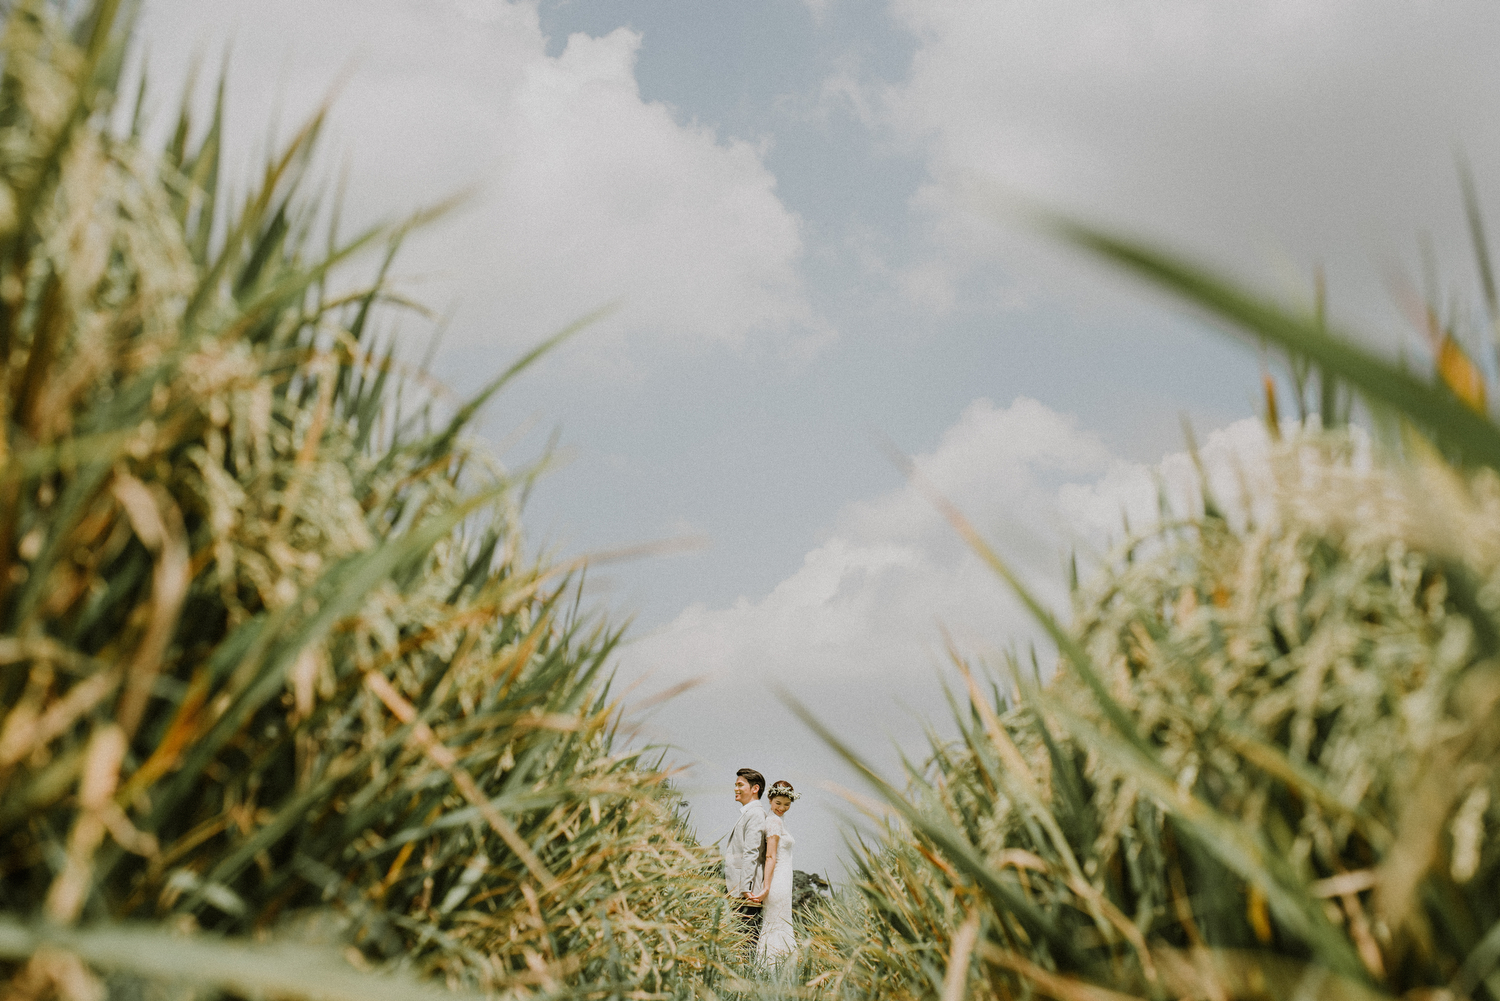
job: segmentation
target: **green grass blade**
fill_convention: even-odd
[[[1204,850],[1263,892],[1274,915],[1313,950],[1319,961],[1331,971],[1365,982],[1369,974],[1343,931],[1330,923],[1320,903],[1274,851],[1269,850],[1244,828],[1182,788],[1150,757],[1143,757],[1135,746],[1094,726],[1055,699],[1044,700],[1048,710],[1079,740],[1109,757],[1186,826]]]
[[[0,956],[12,960],[26,959],[43,947],[71,952],[90,965],[196,987],[227,991],[254,997],[277,997],[315,1001],[480,1001],[481,995],[420,983],[407,975],[364,973],[353,969],[336,950],[289,943],[266,944],[205,937],[186,937],[169,930],[142,926],[108,925],[79,930],[27,924],[0,915]]]
[[[1002,878],[958,831],[954,830],[945,820],[918,808],[869,766],[867,762],[838,738],[809,710],[784,690],[778,693],[781,701],[833,750],[854,768],[894,808],[917,830],[929,838],[952,860],[961,867],[981,886],[997,907],[1016,916],[1031,934],[1043,938],[1056,953],[1078,968],[1086,968],[1091,965],[1069,937],[1028,899],[1017,882]]]
[[[1374,402],[1404,416],[1427,433],[1438,446],[1455,454],[1463,463],[1500,469],[1500,427],[1467,405],[1442,383],[1426,380],[1358,345],[1354,338],[1321,327],[1315,319],[1294,314],[1271,301],[1244,290],[1238,284],[1165,251],[1068,219],[1053,216],[1046,225],[1063,239],[1117,265],[1208,311],[1261,341],[1272,343],[1296,356],[1305,357],[1350,384]]]

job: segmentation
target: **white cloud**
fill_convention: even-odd
[[[1394,0],[1277,0],[1254,4],[1205,4],[1190,0],[1061,0],[1049,3],[892,0],[891,11],[919,43],[908,76],[893,86],[866,88],[884,127],[924,158],[930,176],[911,204],[926,224],[931,259],[907,286],[925,301],[942,279],[960,283],[978,266],[1004,262],[1011,283],[1042,282],[1055,297],[1080,298],[1076,269],[1037,261],[1037,242],[1018,243],[1007,223],[975,209],[975,180],[1193,249],[1279,287],[1310,288],[1313,264],[1328,266],[1335,309],[1388,314],[1381,271],[1390,258],[1416,264],[1419,234],[1432,234],[1444,278],[1465,284],[1472,272],[1452,162],[1456,144],[1469,151],[1483,187],[1500,202],[1500,69],[1491,56],[1500,39],[1500,9],[1486,3],[1410,4]],[[1352,295],[1372,304],[1349,310]]]
[[[826,16],[832,0],[803,0],[815,20],[821,22]]]
[[[391,217],[470,187],[475,197],[453,217],[414,239],[400,266],[405,274],[424,276],[415,293],[440,309],[451,296],[462,305],[448,348],[474,348],[496,343],[507,355],[599,305],[620,299],[622,307],[606,327],[673,341],[742,342],[769,337],[793,352],[831,336],[831,328],[808,306],[798,269],[803,250],[800,219],[779,201],[761,146],[716,135],[710,127],[677,121],[670,107],[642,100],[634,75],[641,36],[622,27],[600,38],[574,34],[556,56],[548,56],[534,3],[474,0],[419,4],[397,0],[336,0],[312,5],[285,0],[149,0],[142,37],[151,55],[153,81],[175,83],[193,50],[215,53],[225,36],[233,36],[230,135],[242,151],[279,102],[284,133],[325,95],[342,65],[354,67],[335,104],[327,147],[350,162],[350,207],[358,218]]]
[[[826,540],[807,554],[801,567],[761,599],[741,598],[728,608],[688,607],[672,623],[634,643],[625,655],[629,673],[654,672],[662,684],[699,674],[741,693],[770,681],[815,691],[858,684],[894,697],[907,685],[931,677],[940,646],[938,622],[952,631],[961,650],[985,656],[1041,639],[1037,628],[992,572],[961,541],[919,486],[909,482],[881,496],[847,505]],[[918,479],[955,504],[1047,604],[1067,615],[1065,563],[1070,546],[1079,548],[1084,567],[1124,535],[1122,514],[1138,530],[1156,522],[1160,487],[1175,512],[1201,507],[1196,469],[1187,453],[1171,454],[1150,468],[1112,456],[1097,436],[1033,399],[1019,398],[1006,408],[979,399],[945,432],[934,451],[913,460]],[[1245,420],[1208,435],[1200,452],[1219,502],[1239,510],[1243,481],[1256,479],[1266,457],[1267,439],[1260,421]]]

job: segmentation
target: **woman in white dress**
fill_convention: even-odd
[[[793,874],[792,850],[795,842],[784,822],[784,817],[791,805],[799,796],[790,784],[782,780],[772,785],[768,793],[768,800],[773,815],[767,818],[766,831],[767,845],[765,871],[765,888],[756,899],[764,901],[763,915],[757,957],[760,962],[773,966],[796,949],[792,920]]]

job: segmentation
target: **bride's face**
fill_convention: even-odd
[[[791,798],[783,796],[777,796],[770,799],[770,805],[772,810],[778,817],[783,816],[791,806]]]

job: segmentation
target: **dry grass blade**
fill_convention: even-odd
[[[1140,998],[1055,973],[1019,955],[983,943],[980,947],[980,955],[984,961],[993,965],[1019,974],[1045,996],[1061,1001],[1144,1001]]]
[[[415,708],[400,695],[382,675],[366,672],[364,682],[401,722],[413,726],[412,737],[425,754],[439,767],[448,772],[461,793],[505,842],[521,859],[530,871],[547,890],[555,892],[558,888],[557,881],[512,826],[481,792],[471,776],[461,769],[453,752],[438,741],[429,727],[418,720]]]
[[[963,1001],[967,993],[966,989],[970,962],[979,934],[980,914],[976,911],[968,917],[955,933],[942,986],[941,1001]]]

